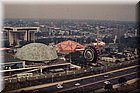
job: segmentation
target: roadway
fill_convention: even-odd
[[[133,66],[125,68],[124,68],[117,70],[110,71],[105,73],[98,74],[85,77],[77,78],[78,79],[67,80],[59,82],[47,84],[41,85],[39,85],[35,87],[24,88],[19,90],[13,91],[14,92],[18,92],[22,90],[24,90],[30,92],[35,92],[35,91],[43,93],[45,92],[48,93],[79,93],[83,92],[83,93],[87,92],[92,91],[103,88],[104,86],[104,81],[105,81],[109,80],[113,85],[118,83],[118,79],[121,77],[125,77],[127,80],[131,80],[132,79],[137,78],[137,66]],[[55,86],[59,83],[64,83],[62,84],[63,88],[60,89]],[[75,85],[77,82],[81,84],[79,86],[75,86]],[[108,77],[103,77],[107,75],[108,75]]]

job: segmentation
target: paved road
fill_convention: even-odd
[[[135,66],[131,67],[130,67],[126,69],[126,68],[121,70],[115,71],[107,72],[107,74],[106,73],[93,76],[86,78],[80,78],[79,80],[75,80],[70,82],[66,82],[63,84],[63,88],[62,89],[58,89],[56,86],[56,84],[51,86],[40,88],[35,90],[28,90],[29,92],[33,92],[33,91],[35,92],[37,90],[37,92],[39,92],[43,93],[41,92],[45,93],[43,92],[50,93],[82,93],[82,92],[84,93],[90,91],[96,90],[102,88],[104,85],[104,81],[108,80],[113,84],[119,83],[118,82],[118,78],[121,77],[126,77],[128,81],[129,80],[132,79],[137,78],[137,72],[136,72],[137,70]],[[75,85],[78,81],[80,84],[80,86],[75,86]],[[106,75],[109,75],[109,77],[103,77]]]
[[[15,78],[13,75],[13,77],[9,76],[7,77],[3,77],[3,78],[7,84],[8,82],[15,83],[20,81],[24,81],[25,80],[26,82],[27,78],[29,80],[34,80],[32,79],[36,80],[35,79],[44,77],[45,79],[46,77],[49,78],[50,77],[51,79],[51,75],[47,74],[39,75],[41,74],[36,75],[34,74],[33,76],[27,77],[17,78],[15,74]],[[99,67],[101,71],[105,71],[107,69],[109,70],[110,69],[112,68],[107,68],[108,67],[112,67],[113,70],[114,67],[121,67],[125,66],[123,65],[128,66],[129,63],[130,65],[131,61],[133,61],[131,65],[136,65],[138,60],[140,59],[134,59],[136,60],[132,60],[125,62],[124,61],[122,65],[122,63],[117,64],[113,63],[107,64],[109,65],[105,64],[107,65],[103,64],[106,66],[100,67]],[[27,72],[29,71],[37,70],[39,70],[35,68],[37,67],[32,67],[28,68],[24,68],[20,69],[21,70],[24,69],[28,69]],[[19,69],[13,69],[11,70],[15,71],[19,70]],[[68,71],[69,74],[74,71]],[[63,74],[65,73],[63,72],[62,72]]]

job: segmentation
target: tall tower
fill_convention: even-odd
[[[117,35],[115,35],[114,42],[115,45],[117,39]]]
[[[99,48],[99,26],[96,27],[97,33],[96,32],[97,35],[97,46],[95,47]]]

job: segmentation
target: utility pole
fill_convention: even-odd
[[[52,75],[52,82],[53,84],[53,79],[54,75],[52,73],[51,77]]]
[[[98,50],[99,46],[99,38],[98,40],[99,36],[99,27],[97,25],[96,30],[97,28],[97,34],[96,32],[97,36],[97,46],[96,46]]]

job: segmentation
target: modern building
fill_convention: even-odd
[[[6,36],[10,44],[10,46],[14,44],[14,43],[18,44],[20,40],[30,41],[34,41],[35,39],[35,32],[38,32],[39,31],[39,27],[4,27],[4,29],[5,29],[7,33]]]

